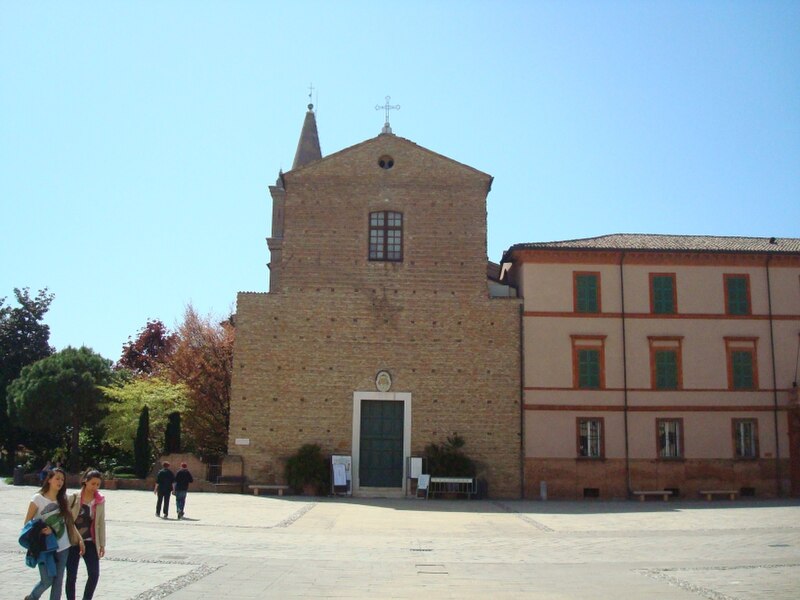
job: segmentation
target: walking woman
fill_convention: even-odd
[[[67,504],[66,493],[66,476],[64,470],[58,467],[49,471],[39,492],[32,497],[25,519],[25,524],[34,519],[39,519],[46,525],[40,532],[45,535],[53,534],[57,540],[57,548],[55,554],[55,572],[51,573],[45,563],[39,564],[40,581],[24,600],[38,600],[50,587],[50,600],[60,600],[63,584],[63,578],[71,544],[77,544],[79,555],[84,553],[84,545],[76,528]]]
[[[67,600],[75,600],[77,572],[81,554],[87,569],[87,579],[83,594],[83,600],[91,600],[99,579],[99,559],[105,555],[105,498],[99,491],[102,481],[102,474],[96,469],[87,469],[81,477],[81,490],[70,495],[68,502],[76,526],[85,546],[85,552],[79,553],[75,546],[70,549],[67,564],[66,587]]]

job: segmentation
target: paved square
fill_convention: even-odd
[[[189,493],[186,520],[162,520],[154,516],[155,495],[147,492],[107,490],[108,547],[96,596],[102,600],[308,598],[518,598],[549,599],[779,600],[800,598],[800,501],[631,502],[571,502],[325,499]],[[20,599],[32,589],[38,574],[24,565],[24,553],[16,542],[27,504],[36,488],[0,485],[0,575],[3,598]],[[81,566],[78,585],[82,588],[84,572]]]

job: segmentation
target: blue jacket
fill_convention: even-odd
[[[41,531],[47,525],[40,519],[32,519],[26,523],[20,533],[19,542],[22,547],[28,549],[25,560],[27,566],[33,568],[40,564],[44,564],[47,570],[48,575],[53,577],[57,574],[55,555],[58,548],[58,542],[56,536],[52,533],[45,536]]]

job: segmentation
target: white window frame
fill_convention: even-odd
[[[676,459],[683,458],[682,437],[682,420],[678,419],[663,418],[658,420],[657,424],[658,444],[658,457],[664,459]],[[670,436],[674,436],[674,442],[670,441]],[[664,443],[661,442],[663,437]]]
[[[735,457],[742,459],[751,459],[758,458],[757,423],[754,419],[738,419],[734,421],[734,437],[735,435],[734,449]],[[749,429],[749,440],[747,433],[746,429]]]
[[[603,457],[603,423],[602,419],[589,417],[578,417],[578,455],[582,458],[590,458],[594,459]],[[586,438],[586,453],[582,453],[582,440]]]

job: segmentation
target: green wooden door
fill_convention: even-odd
[[[403,445],[404,403],[400,401],[382,401],[364,400],[361,404],[359,475],[359,482],[361,487],[402,487],[403,465]]]

